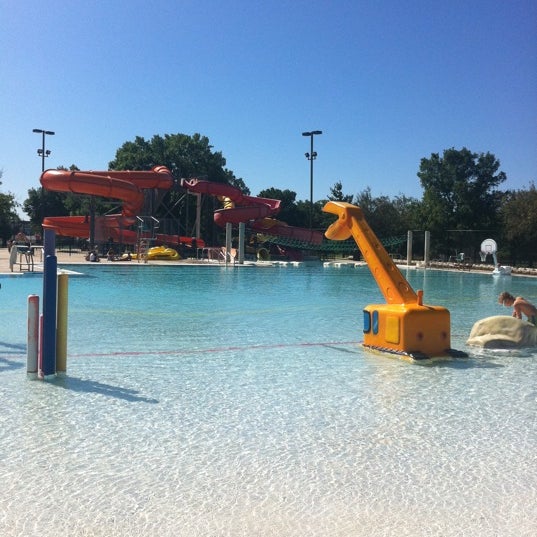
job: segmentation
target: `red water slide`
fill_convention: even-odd
[[[40,181],[44,189],[59,192],[71,192],[75,194],[93,195],[120,200],[122,204],[122,213],[117,215],[109,215],[96,218],[96,230],[102,241],[111,237],[126,244],[134,244],[137,239],[137,232],[125,228],[134,225],[136,215],[140,214],[144,201],[143,189],[152,189],[169,190],[173,184],[173,178],[169,169],[164,166],[158,166],[149,171],[83,171],[47,170],[40,176]],[[75,216],[71,217],[48,217],[44,219],[43,227],[54,229],[58,235],[85,238],[89,237],[89,219],[85,216]],[[163,238],[170,244],[190,243],[192,238],[166,235],[157,236],[157,241]]]
[[[227,208],[215,211],[214,216],[214,220],[217,225],[224,226],[228,222],[236,224],[242,222],[247,222],[251,220],[255,220],[276,214],[280,208],[281,200],[247,196],[242,193],[239,189],[228,184],[219,183],[196,179],[187,180],[183,179],[181,183],[184,188],[194,192],[212,195],[223,199],[224,204]]]
[[[323,233],[308,229],[291,226],[272,217],[280,211],[281,201],[267,198],[246,196],[239,189],[228,184],[218,183],[196,179],[187,180],[183,179],[181,183],[183,187],[193,192],[212,195],[220,198],[224,203],[225,208],[216,210],[214,214],[214,220],[216,224],[222,227],[229,222],[235,224],[242,222],[251,222],[251,228],[259,232],[274,236],[279,236],[320,245],[323,239]]]

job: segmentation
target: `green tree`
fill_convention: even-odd
[[[433,153],[429,159],[421,159],[420,168],[417,174],[424,190],[423,201],[423,217],[427,228],[435,232],[451,229],[489,228],[497,223],[495,219],[499,205],[500,198],[497,187],[506,180],[505,172],[498,172],[501,163],[490,153],[473,153],[467,149],[457,150],[452,148],[444,151],[443,157]]]
[[[394,203],[388,196],[372,197],[371,188],[368,187],[356,195],[354,203],[362,209],[365,219],[378,237],[384,239],[404,235],[408,229],[407,224],[403,219],[398,207]]]
[[[11,238],[14,232],[18,231],[20,223],[20,219],[16,211],[18,206],[19,206],[15,199],[14,195],[10,193],[4,193],[0,192],[0,237],[5,245],[7,240]],[[2,176],[4,172],[0,171],[0,179]],[[0,180],[0,186],[3,184]]]
[[[296,200],[296,192],[287,189],[283,190],[275,188],[269,188],[259,192],[258,196],[271,199],[276,199],[281,201],[279,213],[276,216],[276,218],[285,222],[290,225],[294,226],[302,224],[299,214],[297,211]]]
[[[229,184],[239,189],[242,193],[246,195],[250,195],[251,193],[250,189],[246,185],[243,179],[235,177],[232,171],[225,169],[226,181]]]
[[[191,136],[184,134],[167,134],[163,137],[155,134],[149,142],[142,137],[137,136],[133,142],[125,142],[116,152],[115,159],[109,163],[109,168],[115,170],[147,170],[158,165],[164,165],[168,167],[176,181],[181,178],[202,177],[214,182],[227,182],[235,176],[225,168],[226,161],[221,152],[213,152],[208,138],[199,134],[195,134]]]
[[[422,227],[430,231],[434,237],[444,237],[447,243],[446,247],[449,251],[458,246],[446,239],[446,230],[488,230],[493,231],[498,228],[498,218],[501,195],[497,188],[506,178],[506,173],[499,171],[500,163],[492,153],[474,153],[465,148],[458,150],[452,148],[444,151],[443,156],[433,152],[430,158],[421,160],[418,176],[424,191],[421,209]]]
[[[314,203],[313,212],[313,219],[314,227],[319,230],[325,231],[331,223],[333,223],[335,219],[334,215],[322,211],[323,208],[327,201],[342,201],[344,202],[353,203],[353,195],[343,194],[343,186],[341,181],[337,181],[334,185],[330,187],[330,192],[326,200],[322,200]],[[309,202],[307,202],[307,208],[302,202],[298,202],[297,207],[303,215],[304,223],[309,220]]]
[[[246,194],[250,193],[243,180],[235,177],[232,171],[226,169],[226,161],[221,152],[215,152],[207,137],[196,134],[191,136],[184,134],[167,134],[163,136],[155,135],[149,141],[137,136],[133,142],[126,142],[117,150],[115,158],[109,164],[109,168],[115,170],[147,170],[158,165],[163,165],[169,168],[176,182],[176,186],[165,194],[161,204],[155,208],[153,215],[157,217],[172,217],[178,222],[184,222],[183,233],[190,234],[195,213],[195,200],[190,196],[184,197],[184,191],[179,188],[180,178],[200,178],[215,182],[228,183],[241,189]],[[201,221],[202,233],[210,242],[215,240],[216,234],[213,223],[213,211],[218,206],[214,199],[203,204]],[[175,212],[171,213],[171,207]]]
[[[41,233],[41,228],[44,218],[48,216],[68,216],[69,212],[66,206],[67,193],[49,191],[41,187],[37,188],[28,189],[28,197],[23,203],[23,211],[28,215],[33,232]]]
[[[392,200],[392,204],[399,215],[402,229],[407,231],[410,230],[418,230],[422,229],[421,214],[421,201],[415,198],[403,195],[399,195]]]
[[[337,181],[330,189],[330,195],[328,196],[328,200],[333,201],[340,201],[349,203],[353,203],[353,195],[351,194],[347,195],[343,193],[343,187],[341,182]]]
[[[537,189],[532,182],[527,190],[510,191],[505,193],[504,200],[500,212],[505,238],[507,242],[506,249],[501,242],[499,243],[500,257],[504,250],[509,252],[510,261],[514,264],[521,263],[527,264],[532,267],[536,257],[535,246],[537,243]]]

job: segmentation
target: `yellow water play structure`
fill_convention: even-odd
[[[423,305],[423,291],[414,291],[365,220],[362,210],[358,207],[345,202],[330,201],[324,206],[323,211],[337,215],[339,219],[328,227],[325,236],[330,240],[345,240],[353,236],[387,303],[368,305],[363,310],[364,317],[363,322],[364,346],[373,349],[397,354],[417,360],[442,356],[467,356],[464,352],[451,349],[450,313],[445,307]]]
[[[177,260],[182,259],[178,253],[175,249],[164,246],[156,246],[148,249],[146,253],[140,255],[140,259],[155,260]],[[131,259],[138,259],[138,254],[136,253],[131,254]],[[123,257],[123,259],[126,259],[126,253]]]
[[[180,259],[178,252],[175,249],[163,246],[157,246],[148,249],[147,254],[147,259],[162,260],[175,260]]]

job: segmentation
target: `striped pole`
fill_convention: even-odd
[[[38,362],[39,340],[39,295],[28,295],[28,327],[27,350],[27,374],[29,378],[36,379],[38,375]]]
[[[66,376],[67,356],[67,328],[68,298],[68,274],[58,274],[58,292],[57,315],[57,326],[56,359],[56,372],[58,376]]]

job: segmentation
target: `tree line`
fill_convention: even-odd
[[[431,231],[431,257],[442,259],[464,251],[467,257],[478,260],[480,243],[486,238],[493,238],[499,245],[498,255],[502,263],[533,266],[537,242],[537,191],[532,181],[525,190],[502,190],[501,186],[508,178],[500,168],[500,161],[491,153],[475,153],[464,147],[460,149],[450,148],[421,159],[417,173],[423,192],[421,199],[405,196],[373,196],[369,185],[356,193],[345,192],[343,182],[337,178],[324,199],[315,201],[312,208],[309,201],[296,199],[298,194],[290,189],[268,188],[254,195],[281,200],[281,209],[277,218],[292,226],[309,227],[311,215],[312,228],[325,230],[334,218],[321,210],[327,200],[344,201],[361,207],[370,226],[380,239],[405,236],[408,230],[414,231],[414,249],[419,251],[422,232]],[[226,160],[220,151],[214,151],[207,137],[201,135],[168,134],[153,136],[149,141],[140,136],[122,145],[109,165],[110,170],[147,170],[157,165],[167,165],[176,181],[174,187],[168,191],[154,216],[176,226],[175,233],[193,235],[193,219],[195,215],[195,199],[181,188],[179,179],[195,177],[234,185],[247,195],[252,195],[245,181],[226,167]],[[97,214],[108,214],[121,209],[119,201],[47,191],[39,187],[28,190],[28,197],[22,204],[22,209],[28,217],[32,233],[41,233],[41,224],[45,216],[88,215],[90,203],[94,204]],[[21,223],[16,211],[20,205],[12,194],[0,191],[0,236],[5,242],[20,230]],[[216,244],[221,238],[221,231],[215,228],[212,217],[214,210],[220,207],[217,199],[207,196],[202,207],[202,235],[208,244]],[[405,256],[407,248],[403,240],[391,250]],[[74,164],[68,170],[78,170]]]

